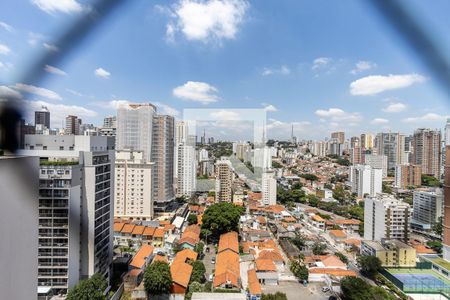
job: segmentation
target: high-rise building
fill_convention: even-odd
[[[393,196],[385,194],[379,194],[374,197],[368,197],[364,199],[364,240],[371,240],[380,241],[383,239],[395,239],[400,240],[406,243],[409,241],[410,231],[410,222],[412,213],[409,204],[394,198]]]
[[[176,192],[177,196],[183,196],[190,197],[195,193],[196,189],[197,165],[195,154],[195,148],[193,145],[182,143],[177,146],[177,184],[177,188]]]
[[[267,170],[262,173],[261,189],[262,195],[262,203],[265,205],[275,205],[276,203],[277,187],[276,179],[274,177],[274,172],[271,170]]]
[[[1,263],[3,270],[0,274],[0,299],[36,299],[36,292],[38,288],[38,214],[39,180],[39,157],[11,156],[0,156],[0,171],[1,211],[2,215],[0,223],[0,229],[1,243],[0,247]]]
[[[222,158],[217,160],[215,174],[216,172],[216,187],[215,191],[216,201],[219,202],[223,201],[228,202],[232,202],[232,187],[233,175],[231,162],[227,158]]]
[[[406,188],[409,186],[420,186],[421,184],[421,177],[422,173],[421,166],[408,164],[404,164],[406,165],[397,165],[395,169],[395,186],[399,188]]]
[[[443,215],[443,195],[442,190],[438,188],[439,189],[434,190],[424,191],[418,190],[413,192],[413,218],[412,223],[419,225],[424,229],[431,229],[439,220]]]
[[[254,168],[259,168],[262,170],[270,169],[272,166],[272,158],[270,148],[266,146],[260,148],[256,147],[253,150],[253,155],[252,164]]]
[[[335,132],[331,133],[331,139],[337,139],[339,143],[340,144],[344,144],[345,138],[345,133],[343,132]]]
[[[350,142],[350,148],[361,147],[361,145],[360,138],[355,136],[353,137],[351,137]]]
[[[412,142],[413,151],[412,158],[412,163],[421,166],[423,174],[431,175],[437,178],[440,178],[441,147],[441,135],[440,131],[421,128],[415,131]]]
[[[311,142],[310,150],[313,155],[321,157],[325,157],[327,154],[327,149],[328,143],[324,141],[316,141],[312,143]]]
[[[356,165],[350,167],[349,178],[351,184],[352,192],[357,194],[358,197],[361,198],[365,196],[365,195],[374,196],[382,192],[382,170],[373,168],[368,165]]]
[[[450,140],[447,140],[445,147],[445,157],[446,157],[444,169],[444,209],[443,230],[443,257],[446,261],[450,261]]]
[[[122,150],[116,151],[115,164],[115,178],[114,183],[115,187],[114,206],[114,216],[127,219],[130,218],[142,220],[152,220],[154,213],[152,195],[152,169],[153,163],[146,161],[143,157],[143,151]]]
[[[390,132],[386,133],[379,133],[377,136],[377,155],[386,155],[388,162],[388,170],[394,170],[395,166],[399,164],[403,164],[407,163],[406,159],[405,150],[405,135],[398,133],[393,133]]]
[[[175,198],[174,191],[174,148],[175,144],[174,137],[175,128],[174,119],[172,116],[162,115],[155,115],[153,119],[153,128],[151,161],[154,162],[153,189],[153,199],[155,212],[164,212]]]
[[[363,135],[362,133],[360,139],[361,143],[361,147],[367,149],[372,149],[374,146],[374,137],[372,134],[368,133],[364,133]]]
[[[365,156],[365,163],[373,168],[380,169],[382,169],[382,173],[384,179],[385,178],[387,177],[387,156],[383,155],[379,155],[367,154]]]
[[[108,116],[104,118],[103,124],[103,128],[115,128],[117,127],[116,116]]]
[[[25,141],[25,135],[28,134],[35,134],[36,130],[36,127],[30,124],[25,123],[25,120],[23,119],[20,120],[19,139],[19,149],[24,149]]]
[[[72,115],[70,115],[66,117],[66,121],[65,134],[68,135],[80,135],[80,128],[82,121],[82,120],[78,118],[79,117]]]
[[[203,148],[201,149],[200,149],[198,153],[199,153],[198,158],[199,162],[208,160],[209,159],[209,155],[207,150]]]
[[[327,152],[328,154],[340,156],[343,154],[344,148],[344,143],[340,143],[340,140],[337,138],[333,138],[328,141]]]
[[[156,107],[149,103],[141,103],[139,104],[133,104],[121,105],[117,110],[117,127],[116,150],[136,150],[143,151],[145,161],[151,161],[153,134],[153,120],[156,113]]]
[[[97,136],[66,136],[26,135],[25,148],[21,154],[40,157],[39,188],[39,209],[38,276],[38,291],[50,290],[54,294],[65,293],[82,279],[90,277],[97,272],[110,279],[113,249],[112,241],[113,207],[112,199],[114,192],[113,181],[114,175],[114,143],[113,138]]]
[[[362,164],[364,163],[365,159],[365,154],[364,149],[359,146],[356,146],[350,149],[350,160],[353,165]]]
[[[46,106],[42,106],[41,110],[35,111],[35,126],[40,125],[48,129],[50,128],[50,113],[47,107]]]

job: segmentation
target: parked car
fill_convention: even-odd
[[[208,278],[208,282],[209,280],[210,282],[213,281],[213,274],[210,274]]]
[[[215,264],[215,260],[214,256],[211,260],[211,263],[214,264]]]
[[[322,287],[322,292],[325,292],[323,293],[330,291],[330,288],[326,286],[324,287]]]

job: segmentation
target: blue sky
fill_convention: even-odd
[[[181,119],[184,108],[232,109],[267,108],[268,137],[288,138],[293,123],[296,137],[308,139],[322,139],[332,131],[344,129],[349,135],[390,130],[411,134],[416,127],[442,128],[449,113],[448,98],[416,57],[370,6],[359,0],[337,1],[316,0],[256,1],[233,0],[183,1],[133,1],[121,7],[60,65],[47,67],[47,78],[40,83],[20,82],[20,76],[35,55],[44,51],[59,51],[53,41],[68,24],[89,9],[89,1],[61,0],[9,0],[0,2],[0,93],[12,93],[26,100],[29,112],[45,103],[52,112],[52,125],[59,128],[66,114],[77,114],[87,123],[101,124],[103,117],[115,113],[115,107],[125,102],[150,102],[158,104],[160,112],[174,114]],[[414,0],[407,3],[418,19],[449,54],[450,38],[449,2],[441,0],[431,2]],[[248,133],[245,123],[234,120],[217,129],[216,137],[227,134],[237,138]]]

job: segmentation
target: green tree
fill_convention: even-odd
[[[438,253],[442,253],[442,242],[438,240],[434,240],[436,241],[429,241],[427,242],[427,246],[429,247]]]
[[[442,215],[440,218],[439,216],[438,222],[435,223],[433,227],[433,230],[436,235],[441,236],[443,232],[443,226],[442,222],[443,220]]]
[[[193,268],[190,280],[191,283],[194,282],[204,283],[205,281],[205,274],[206,270],[204,265],[202,261],[197,260],[197,261],[192,262],[192,264],[191,264]]]
[[[421,177],[422,185],[432,187],[440,187],[441,185],[440,181],[436,178],[432,176],[424,174],[423,173]]]
[[[358,261],[360,265],[361,272],[366,276],[370,278],[374,278],[374,277],[378,272],[381,268],[381,262],[379,258],[375,256],[366,255],[358,257]]]
[[[318,181],[318,177],[316,175],[308,173],[304,173],[306,174],[300,174],[299,176],[307,180],[312,181]]]
[[[372,299],[371,287],[366,281],[361,278],[357,277],[351,277],[347,276],[349,277],[344,277],[341,281],[341,289],[344,300],[365,300]]]
[[[342,158],[338,158],[336,161],[337,164],[344,166],[350,166],[351,164],[351,163],[348,159]]]
[[[198,220],[197,215],[193,214],[189,214],[189,215],[187,219],[189,225],[196,224],[197,224]]]
[[[312,251],[314,255],[324,255],[327,247],[326,248],[326,244],[318,242],[315,242],[312,247]]]
[[[386,182],[382,182],[382,192],[385,193],[392,194],[392,187]]]
[[[287,297],[285,293],[279,292],[274,293],[276,294],[262,294],[261,300],[287,300]]]
[[[307,200],[310,206],[317,207],[319,204],[320,200],[317,196],[313,195],[308,195],[307,198]]]
[[[203,254],[204,250],[204,244],[203,242],[199,242],[199,244],[198,242],[194,249],[195,253],[196,251],[200,257]]]
[[[232,231],[238,231],[239,225],[239,220],[241,215],[244,211],[243,207],[237,206],[231,203],[225,202],[220,202],[212,205],[206,209],[202,218],[202,229],[210,231],[212,236],[217,239],[220,234]]]
[[[159,295],[166,294],[170,293],[170,289],[172,285],[172,279],[170,269],[168,264],[160,261],[156,261],[147,267],[144,273],[144,286],[147,292],[151,295]]]
[[[360,222],[360,223],[358,227],[358,233],[362,238],[364,235],[364,222]]]
[[[301,281],[307,281],[309,277],[309,272],[307,267],[298,259],[299,260],[292,260],[291,262],[290,269],[295,276]]]
[[[272,161],[272,167],[275,168],[279,169],[283,167],[281,164],[276,161]]]
[[[81,281],[70,290],[67,296],[67,300],[105,300],[107,299],[104,293],[107,287],[107,283],[105,278],[101,274],[97,273],[90,278]]]
[[[347,264],[348,262],[348,258],[343,254],[339,252],[336,252],[335,254],[343,263]]]
[[[297,233],[295,237],[290,239],[290,240],[299,250],[303,250],[303,249],[306,245],[306,238],[303,234],[299,233],[298,235]]]
[[[188,287],[188,291],[185,295],[185,300],[189,300],[192,298],[192,294],[195,292],[203,292],[205,291],[205,287],[200,283],[195,281],[193,282],[191,282]]]

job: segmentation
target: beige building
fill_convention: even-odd
[[[345,140],[345,133],[343,132],[335,132],[331,133],[331,135],[332,140],[333,139],[337,139],[339,143],[340,144],[344,144]]]
[[[397,165],[395,169],[395,186],[399,188],[406,188],[409,186],[420,186],[421,184],[421,179],[422,171],[421,166],[417,165],[414,165],[407,164],[403,165]]]
[[[367,133],[363,134],[361,134],[361,138],[360,139],[361,143],[361,147],[367,149],[372,149],[374,146],[374,138],[373,134]]]
[[[116,152],[115,171],[115,180],[114,217],[139,219],[144,220],[151,220],[153,216],[152,185],[152,171],[153,163],[146,162],[144,158],[144,153],[141,151],[122,150]]]
[[[231,163],[227,158],[222,158],[216,162],[216,191],[215,189],[216,197],[217,202],[221,201],[232,202],[232,185],[233,175]]]
[[[361,241],[361,254],[366,255],[375,256],[379,258],[383,267],[416,267],[416,249],[400,241],[396,240],[383,240],[381,241]]]
[[[422,173],[433,176],[439,179],[440,175],[441,149],[441,131],[421,128],[415,131],[412,142],[413,152],[412,159],[412,163],[418,165],[422,166]]]

